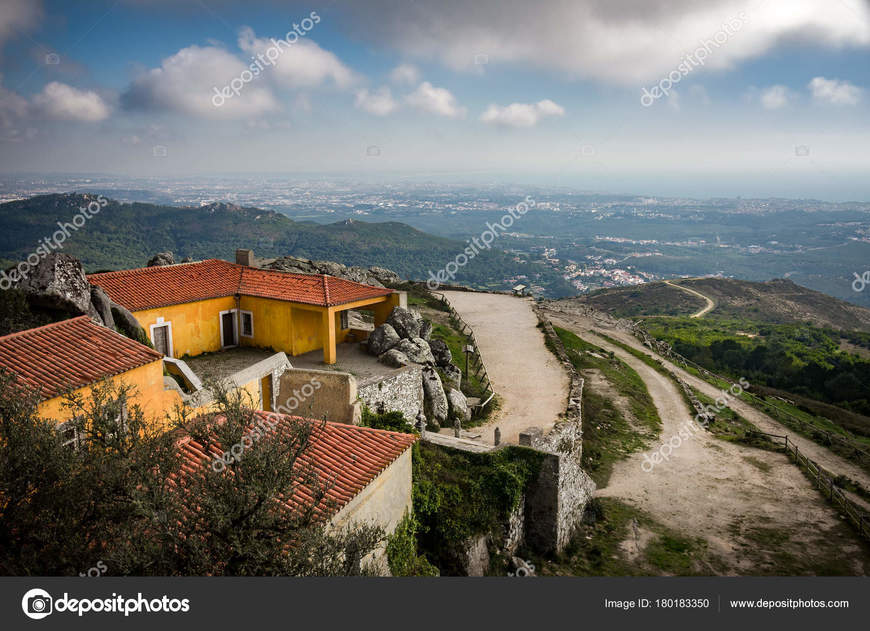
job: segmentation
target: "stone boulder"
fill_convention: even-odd
[[[410,361],[420,364],[434,364],[434,358],[426,341],[421,338],[414,338],[412,339],[403,339],[399,341],[394,348],[404,354]]]
[[[174,257],[172,252],[167,251],[165,252],[161,252],[156,254],[148,261],[147,265],[148,267],[157,266],[173,265],[175,262]]]
[[[382,267],[374,266],[368,270],[372,277],[385,286],[396,285],[402,283],[400,276],[391,270]]]
[[[380,355],[378,361],[388,366],[395,368],[400,368],[408,365],[412,362],[404,353],[395,348],[393,348]]]
[[[418,315],[402,307],[396,306],[387,319],[386,322],[392,326],[402,339],[410,339],[419,337],[422,321]]]
[[[150,341],[144,330],[140,325],[137,319],[133,316],[131,312],[124,307],[111,301],[111,312],[116,328],[126,336],[137,341],[150,345]]]
[[[428,320],[424,319],[421,324],[420,330],[419,337],[429,342],[433,327],[432,323]]]
[[[462,422],[467,422],[471,420],[471,413],[468,407],[465,395],[460,391],[451,387],[446,395],[448,402],[450,418],[457,419]]]
[[[354,266],[348,266],[332,261],[317,261],[291,256],[283,256],[263,266],[269,269],[298,273],[325,274],[377,287],[384,287],[384,281],[389,281],[390,284],[399,284],[401,280],[398,275],[390,270],[378,267],[367,268]]]
[[[396,346],[399,342],[401,338],[393,327],[389,324],[385,323],[375,329],[369,336],[367,342],[367,347],[370,354],[379,356]]]
[[[424,409],[428,420],[439,425],[447,420],[449,411],[448,401],[440,379],[436,371],[430,367],[425,367],[422,372],[422,376],[424,395]]]
[[[429,341],[430,350],[434,358],[435,364],[440,367],[444,367],[452,364],[452,355],[446,343],[442,340],[437,339]]]
[[[99,315],[102,321],[103,325],[110,329],[115,330],[115,324],[111,309],[112,301],[102,288],[98,286],[91,286],[90,292],[92,305]]]
[[[446,383],[444,385],[448,387],[452,387],[459,391],[461,387],[463,373],[458,367],[451,363],[446,366],[440,367],[446,379]]]
[[[32,304],[51,310],[65,312],[77,315],[87,314],[97,321],[101,321],[99,314],[91,302],[91,286],[85,275],[81,262],[68,254],[55,252],[49,254],[30,270],[29,274],[18,283],[17,287],[28,294],[28,298]]]

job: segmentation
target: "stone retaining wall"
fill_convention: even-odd
[[[402,413],[409,424],[414,424],[417,417],[423,410],[422,366],[414,364],[396,370],[385,376],[380,376],[359,382],[357,388],[358,396],[371,411],[377,413],[392,411],[398,411]]]

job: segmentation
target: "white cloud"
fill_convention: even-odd
[[[6,39],[17,34],[22,31],[31,29],[42,16],[42,2],[38,0],[3,0],[0,4],[0,48],[5,43]]]
[[[688,92],[690,97],[704,105],[711,105],[711,100],[708,93],[707,94],[706,88],[702,85],[695,84],[690,87]]]
[[[536,125],[541,118],[548,116],[563,116],[566,110],[551,100],[546,99],[533,104],[514,103],[503,107],[493,104],[481,115],[480,120],[486,123],[514,127],[531,127]]]
[[[842,81],[837,79],[827,79],[823,77],[815,77],[809,82],[808,86],[815,100],[837,105],[854,105],[858,103],[861,97],[862,89],[846,81]]]
[[[391,71],[390,76],[391,81],[398,84],[414,85],[419,82],[420,76],[418,68],[411,64],[404,63],[399,65]]]
[[[434,87],[430,82],[422,82],[415,91],[405,97],[406,101],[414,107],[427,112],[441,116],[453,118],[463,118],[466,113],[466,108],[458,106],[455,98],[450,91],[444,88]]]
[[[384,86],[376,91],[370,92],[366,89],[361,89],[356,92],[355,103],[356,107],[374,115],[381,116],[385,116],[396,110],[398,106],[391,93],[389,87]]]
[[[308,88],[315,87],[331,82],[340,88],[349,87],[356,79],[354,73],[335,54],[322,48],[311,39],[301,38],[291,45],[283,41],[256,37],[252,29],[245,27],[240,32],[238,40],[239,47],[251,56],[262,55],[270,64],[264,64],[266,74],[282,86],[292,88]]]
[[[50,82],[44,86],[43,90],[33,97],[33,102],[39,113],[47,117],[56,119],[95,122],[106,119],[110,114],[110,108],[101,96],[93,91],[81,90],[60,82]]]
[[[785,85],[774,85],[762,90],[760,97],[760,101],[763,108],[770,110],[780,109],[788,105],[792,95],[790,90]]]
[[[365,3],[354,3],[353,26],[364,37],[419,58],[437,60],[452,68],[475,71],[475,55],[486,54],[488,64],[514,63],[543,68],[576,77],[631,84],[658,80],[676,67],[687,53],[696,50],[704,41],[713,39],[730,20],[733,32],[722,44],[712,43],[704,66],[694,72],[731,68],[742,61],[758,57],[786,39],[833,47],[870,46],[870,6],[862,0],[705,0],[627,0],[619,3],[602,0],[568,0],[531,7],[527,0],[477,0],[471,8],[465,0],[440,0],[436,3],[397,3],[393,0],[371,0]],[[742,11],[747,19],[736,30],[737,22]]]
[[[122,101],[127,108],[165,110],[212,118],[233,118],[254,116],[277,109],[277,104],[270,90],[261,77],[254,77],[240,88],[238,95],[233,94],[216,107],[214,103],[215,89],[222,90],[249,67],[223,48],[190,46],[163,60],[161,67],[152,69],[137,78],[123,96]]]

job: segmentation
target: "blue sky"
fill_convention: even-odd
[[[80,2],[4,0],[0,15],[0,172],[106,172],[133,175],[331,172],[441,174],[550,181],[589,189],[678,194],[811,196],[834,199],[870,199],[870,116],[870,7],[865,0],[654,0],[521,2],[517,0],[425,1],[236,2],[227,0],[93,0]],[[216,107],[214,95],[247,68],[255,54],[275,59]],[[276,54],[271,38],[280,38],[314,11],[319,19]],[[697,54],[707,41],[704,63],[686,64],[686,54]],[[643,106],[641,96],[656,85],[663,89]]]

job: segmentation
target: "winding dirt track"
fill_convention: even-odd
[[[702,538],[721,565],[707,570],[713,573],[738,574],[763,574],[777,571],[779,555],[784,553],[805,563],[806,569],[833,558],[848,558],[855,574],[864,574],[870,569],[855,535],[798,469],[782,454],[764,451],[716,439],[705,431],[687,432],[692,438],[682,438],[672,450],[669,460],[653,466],[645,463],[644,455],[660,448],[666,442],[676,443],[681,431],[685,434],[692,417],[675,384],[669,379],[627,352],[595,334],[597,323],[583,316],[551,311],[547,313],[554,325],[568,329],[587,340],[610,351],[634,369],[646,384],[663,424],[660,438],[644,453],[635,453],[615,465],[610,481],[598,494],[618,498],[647,512],[656,520],[686,535]],[[768,550],[758,544],[758,531],[781,533],[784,539]],[[601,331],[628,344],[619,331],[608,329]]]
[[[554,425],[560,413],[564,411],[567,400],[569,380],[558,360],[545,346],[543,333],[537,328],[538,320],[528,299],[500,294],[448,291],[444,294],[464,320],[473,328],[479,349],[494,389],[501,399],[502,406],[495,419],[480,428],[483,440],[492,444],[495,427],[500,427],[502,442],[517,444],[520,431],[535,426],[547,430]]]
[[[664,283],[670,286],[691,294],[696,296],[706,301],[706,306],[690,316],[692,318],[700,318],[702,317],[714,309],[716,305],[712,299],[705,295],[693,289],[666,280]]]

